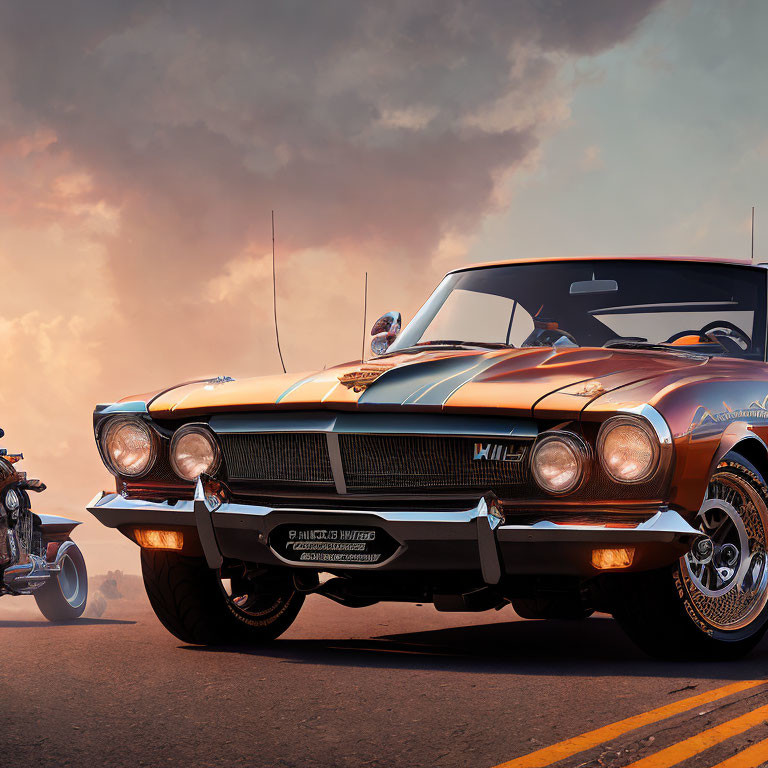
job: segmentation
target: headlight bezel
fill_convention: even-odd
[[[150,424],[145,420],[137,416],[125,415],[111,417],[101,427],[99,438],[99,446],[103,462],[110,473],[119,478],[130,480],[136,480],[144,477],[150,473],[156,464],[159,453],[158,436]],[[149,436],[149,458],[144,468],[139,472],[133,474],[122,471],[114,462],[108,449],[108,442],[110,434],[126,424],[137,425]]]
[[[176,449],[180,440],[190,434],[199,434],[205,437],[213,449],[214,458],[208,468],[200,474],[214,475],[219,470],[222,460],[222,453],[220,444],[215,434],[206,423],[191,423],[181,426],[176,430],[171,438],[169,448],[169,463],[175,475],[180,479],[186,482],[195,483],[199,477],[191,479],[180,472],[176,459]]]
[[[530,459],[531,473],[536,484],[541,490],[550,495],[560,497],[570,495],[581,489],[589,477],[592,460],[592,452],[588,443],[580,434],[565,430],[551,430],[542,433],[537,439],[532,449]],[[541,450],[551,441],[558,441],[564,444],[578,462],[578,473],[574,482],[565,489],[553,489],[544,484],[537,471],[536,459]]]
[[[658,432],[648,420],[640,416],[620,414],[609,418],[600,426],[596,442],[597,458],[608,479],[620,485],[637,485],[650,482],[657,476],[662,466],[662,459],[664,446]],[[614,429],[623,426],[632,427],[641,430],[648,439],[653,455],[647,471],[642,475],[636,478],[628,479],[616,476],[610,467],[605,455],[605,441]]]

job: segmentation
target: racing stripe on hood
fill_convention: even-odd
[[[301,386],[317,378],[321,373],[313,373],[295,382],[281,393],[275,400],[276,404],[280,403],[284,398]]]
[[[442,406],[455,391],[498,362],[496,354],[484,353],[478,356],[437,359],[394,368],[384,374],[366,389],[357,401],[361,404],[383,406],[393,406],[411,404],[431,406]]]

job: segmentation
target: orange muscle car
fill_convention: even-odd
[[[292,623],[307,593],[316,593],[353,608],[384,601],[432,602],[440,611],[478,611],[510,604],[527,618],[582,618],[597,610],[611,613],[642,648],[660,657],[737,657],[752,648],[768,627],[768,488],[768,378],[766,332],[768,269],[761,265],[688,259],[584,258],[564,260],[518,261],[463,268],[449,273],[407,326],[391,311],[373,326],[372,358],[311,374],[197,381],[95,408],[95,438],[103,460],[117,480],[115,492],[98,494],[88,508],[102,522],[139,543],[145,584],[157,617],[181,640],[196,643],[272,641]]]

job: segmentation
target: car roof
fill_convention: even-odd
[[[524,264],[590,261],[612,261],[616,260],[639,261],[694,262],[716,264],[723,264],[764,270],[768,267],[767,263],[755,263],[750,261],[731,259],[715,259],[696,256],[683,255],[619,254],[617,255],[590,255],[559,257],[549,257],[514,259],[503,260],[474,264],[457,268],[448,272],[450,274],[482,268],[495,267]]]

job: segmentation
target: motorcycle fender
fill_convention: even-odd
[[[81,522],[58,516],[36,513],[35,512],[34,516],[45,539],[54,538],[67,537],[75,527],[81,524]]]

